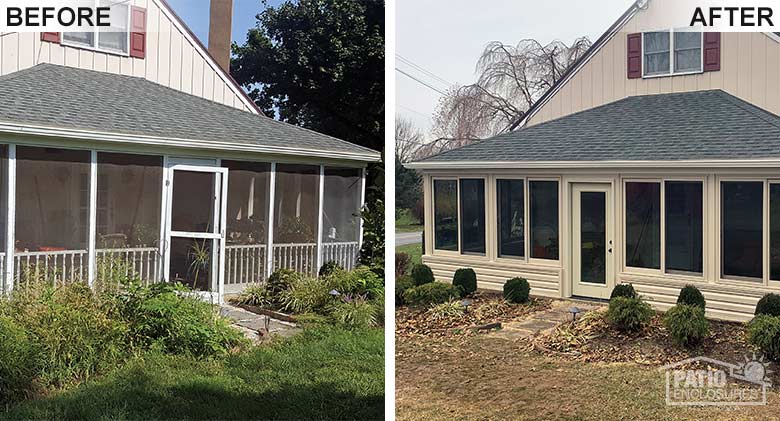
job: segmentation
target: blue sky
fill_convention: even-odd
[[[175,11],[206,46],[208,45],[209,16],[210,0],[168,0],[168,2]],[[264,7],[262,0],[233,0],[233,13],[232,40],[241,44],[245,42],[248,29],[256,26],[256,16]],[[283,0],[268,0],[267,3],[272,6],[276,6],[283,2]]]

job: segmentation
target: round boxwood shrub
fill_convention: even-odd
[[[762,315],[760,314],[775,316],[780,316],[780,295],[772,293],[769,293],[760,299],[756,306],[755,315]]]
[[[640,330],[649,322],[653,314],[651,307],[640,298],[636,297],[623,297],[619,296],[610,300],[609,307],[606,316],[608,321],[617,329],[622,331],[633,332]]]
[[[685,304],[681,303],[671,308],[665,315],[664,320],[664,324],[674,342],[679,345],[687,347],[700,343],[709,333],[709,323],[705,316],[704,307],[697,304]]]
[[[331,260],[326,262],[321,266],[317,275],[321,278],[325,277],[337,271],[343,271],[344,269],[340,264],[335,261]]]
[[[687,285],[681,289],[677,302],[677,304],[685,304],[689,305],[698,306],[705,310],[706,301],[703,296],[699,290],[695,286],[691,285]]]
[[[473,269],[469,268],[463,268],[456,270],[453,279],[453,285],[460,287],[462,296],[468,295],[476,291],[477,287],[477,280],[476,275]]]
[[[396,278],[395,292],[396,306],[405,304],[404,295],[405,291],[414,287],[415,285],[410,275],[404,275]]]
[[[763,353],[767,357],[775,361],[780,360],[780,317],[763,314],[759,314],[748,323],[747,336],[750,343],[758,347]]]
[[[631,283],[627,284],[619,284],[614,287],[610,297],[610,299],[617,297],[637,298],[638,296],[633,287]]]
[[[404,301],[410,305],[424,305],[444,303],[453,299],[458,299],[461,295],[461,288],[450,284],[438,282],[434,282],[417,286],[406,290],[403,295]]]
[[[419,286],[424,284],[433,283],[435,279],[432,270],[427,265],[423,264],[417,264],[412,268],[411,275],[415,285]]]
[[[507,280],[504,285],[503,290],[503,295],[506,300],[513,303],[523,303],[527,302],[529,298],[530,288],[528,281],[523,278],[518,277]]]

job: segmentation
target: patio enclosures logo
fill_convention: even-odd
[[[88,32],[97,29],[106,32],[110,32],[115,28],[124,28],[128,19],[127,13],[121,12],[131,0],[1,0],[0,5],[0,32]]]
[[[733,364],[706,357],[695,357],[661,367],[665,371],[666,383],[666,404],[672,406],[729,406],[766,405],[766,390],[771,384],[767,377],[769,372],[763,358],[745,357],[743,362],[739,364]]]

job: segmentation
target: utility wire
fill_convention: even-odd
[[[443,84],[448,87],[453,85],[452,83],[442,78],[436,74],[432,72],[410,60],[397,53],[396,52],[396,57],[402,62],[410,66]]]
[[[442,95],[447,95],[446,93],[439,89],[427,83],[408,73],[396,67],[395,70],[402,74],[419,83],[438,93]]]
[[[430,118],[430,116],[418,111],[411,108],[398,103],[396,103],[397,106],[406,110],[414,113],[427,118]]]

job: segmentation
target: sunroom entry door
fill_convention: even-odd
[[[613,250],[613,224],[611,200],[611,184],[574,184],[572,190],[572,295],[593,298],[608,298],[613,284],[612,274]]]
[[[227,169],[221,168],[190,165],[174,165],[169,168],[167,183],[168,201],[165,257],[165,275],[168,282],[179,282],[192,288],[213,302],[220,300],[223,292],[225,217]]]

